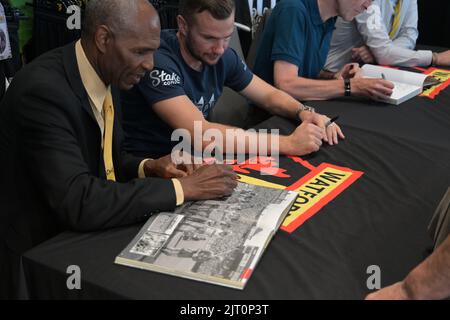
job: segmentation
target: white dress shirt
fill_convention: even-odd
[[[405,66],[429,66],[432,61],[432,52],[427,50],[414,50],[418,34],[417,24],[418,20],[418,15],[417,0],[403,0],[400,15],[400,26],[392,41],[389,36],[392,24],[396,2],[396,0],[374,0],[372,5],[366,11],[356,16],[355,20],[351,22],[347,22],[340,18],[337,19],[336,26],[333,36],[326,64],[324,69],[329,71],[336,72],[340,70],[344,64],[352,62],[352,48],[364,46],[364,44],[368,46],[375,58],[377,63],[382,65]]]

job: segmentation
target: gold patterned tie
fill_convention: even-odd
[[[104,127],[103,150],[103,155],[107,180],[116,181],[112,156],[112,141],[113,135],[114,113],[114,109],[113,105],[111,91],[109,87],[103,104],[104,122]]]
[[[402,0],[398,0],[394,10],[394,16],[390,33],[389,34],[391,40],[393,40],[399,28],[400,24],[400,15],[402,3]]]

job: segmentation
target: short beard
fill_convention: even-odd
[[[196,60],[200,61],[204,64],[210,66],[215,64],[211,64],[202,59],[202,58],[195,50],[195,49],[192,44],[190,33],[188,31],[187,37],[186,35],[186,40],[185,45],[186,43],[186,48],[191,56],[195,58]]]

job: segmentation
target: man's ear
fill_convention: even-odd
[[[106,51],[107,46],[109,45],[112,40],[112,35],[111,31],[108,27],[104,25],[100,25],[97,29],[94,34],[94,40],[97,48],[100,52],[104,54]]]
[[[185,20],[183,16],[179,15],[178,15],[176,19],[177,19],[177,23],[179,32],[184,36],[186,36],[187,35],[188,27],[187,21]]]

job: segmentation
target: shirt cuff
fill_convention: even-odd
[[[418,50],[419,57],[421,65],[424,66],[431,66],[433,61],[433,52],[428,50]]]
[[[172,180],[174,187],[176,195],[176,205],[179,206],[183,204],[184,202],[184,192],[182,188],[182,186],[179,180],[174,178]]]
[[[141,178],[146,178],[144,170],[144,163],[148,160],[154,160],[149,158],[147,159],[145,159],[140,162],[138,169],[138,177]]]

